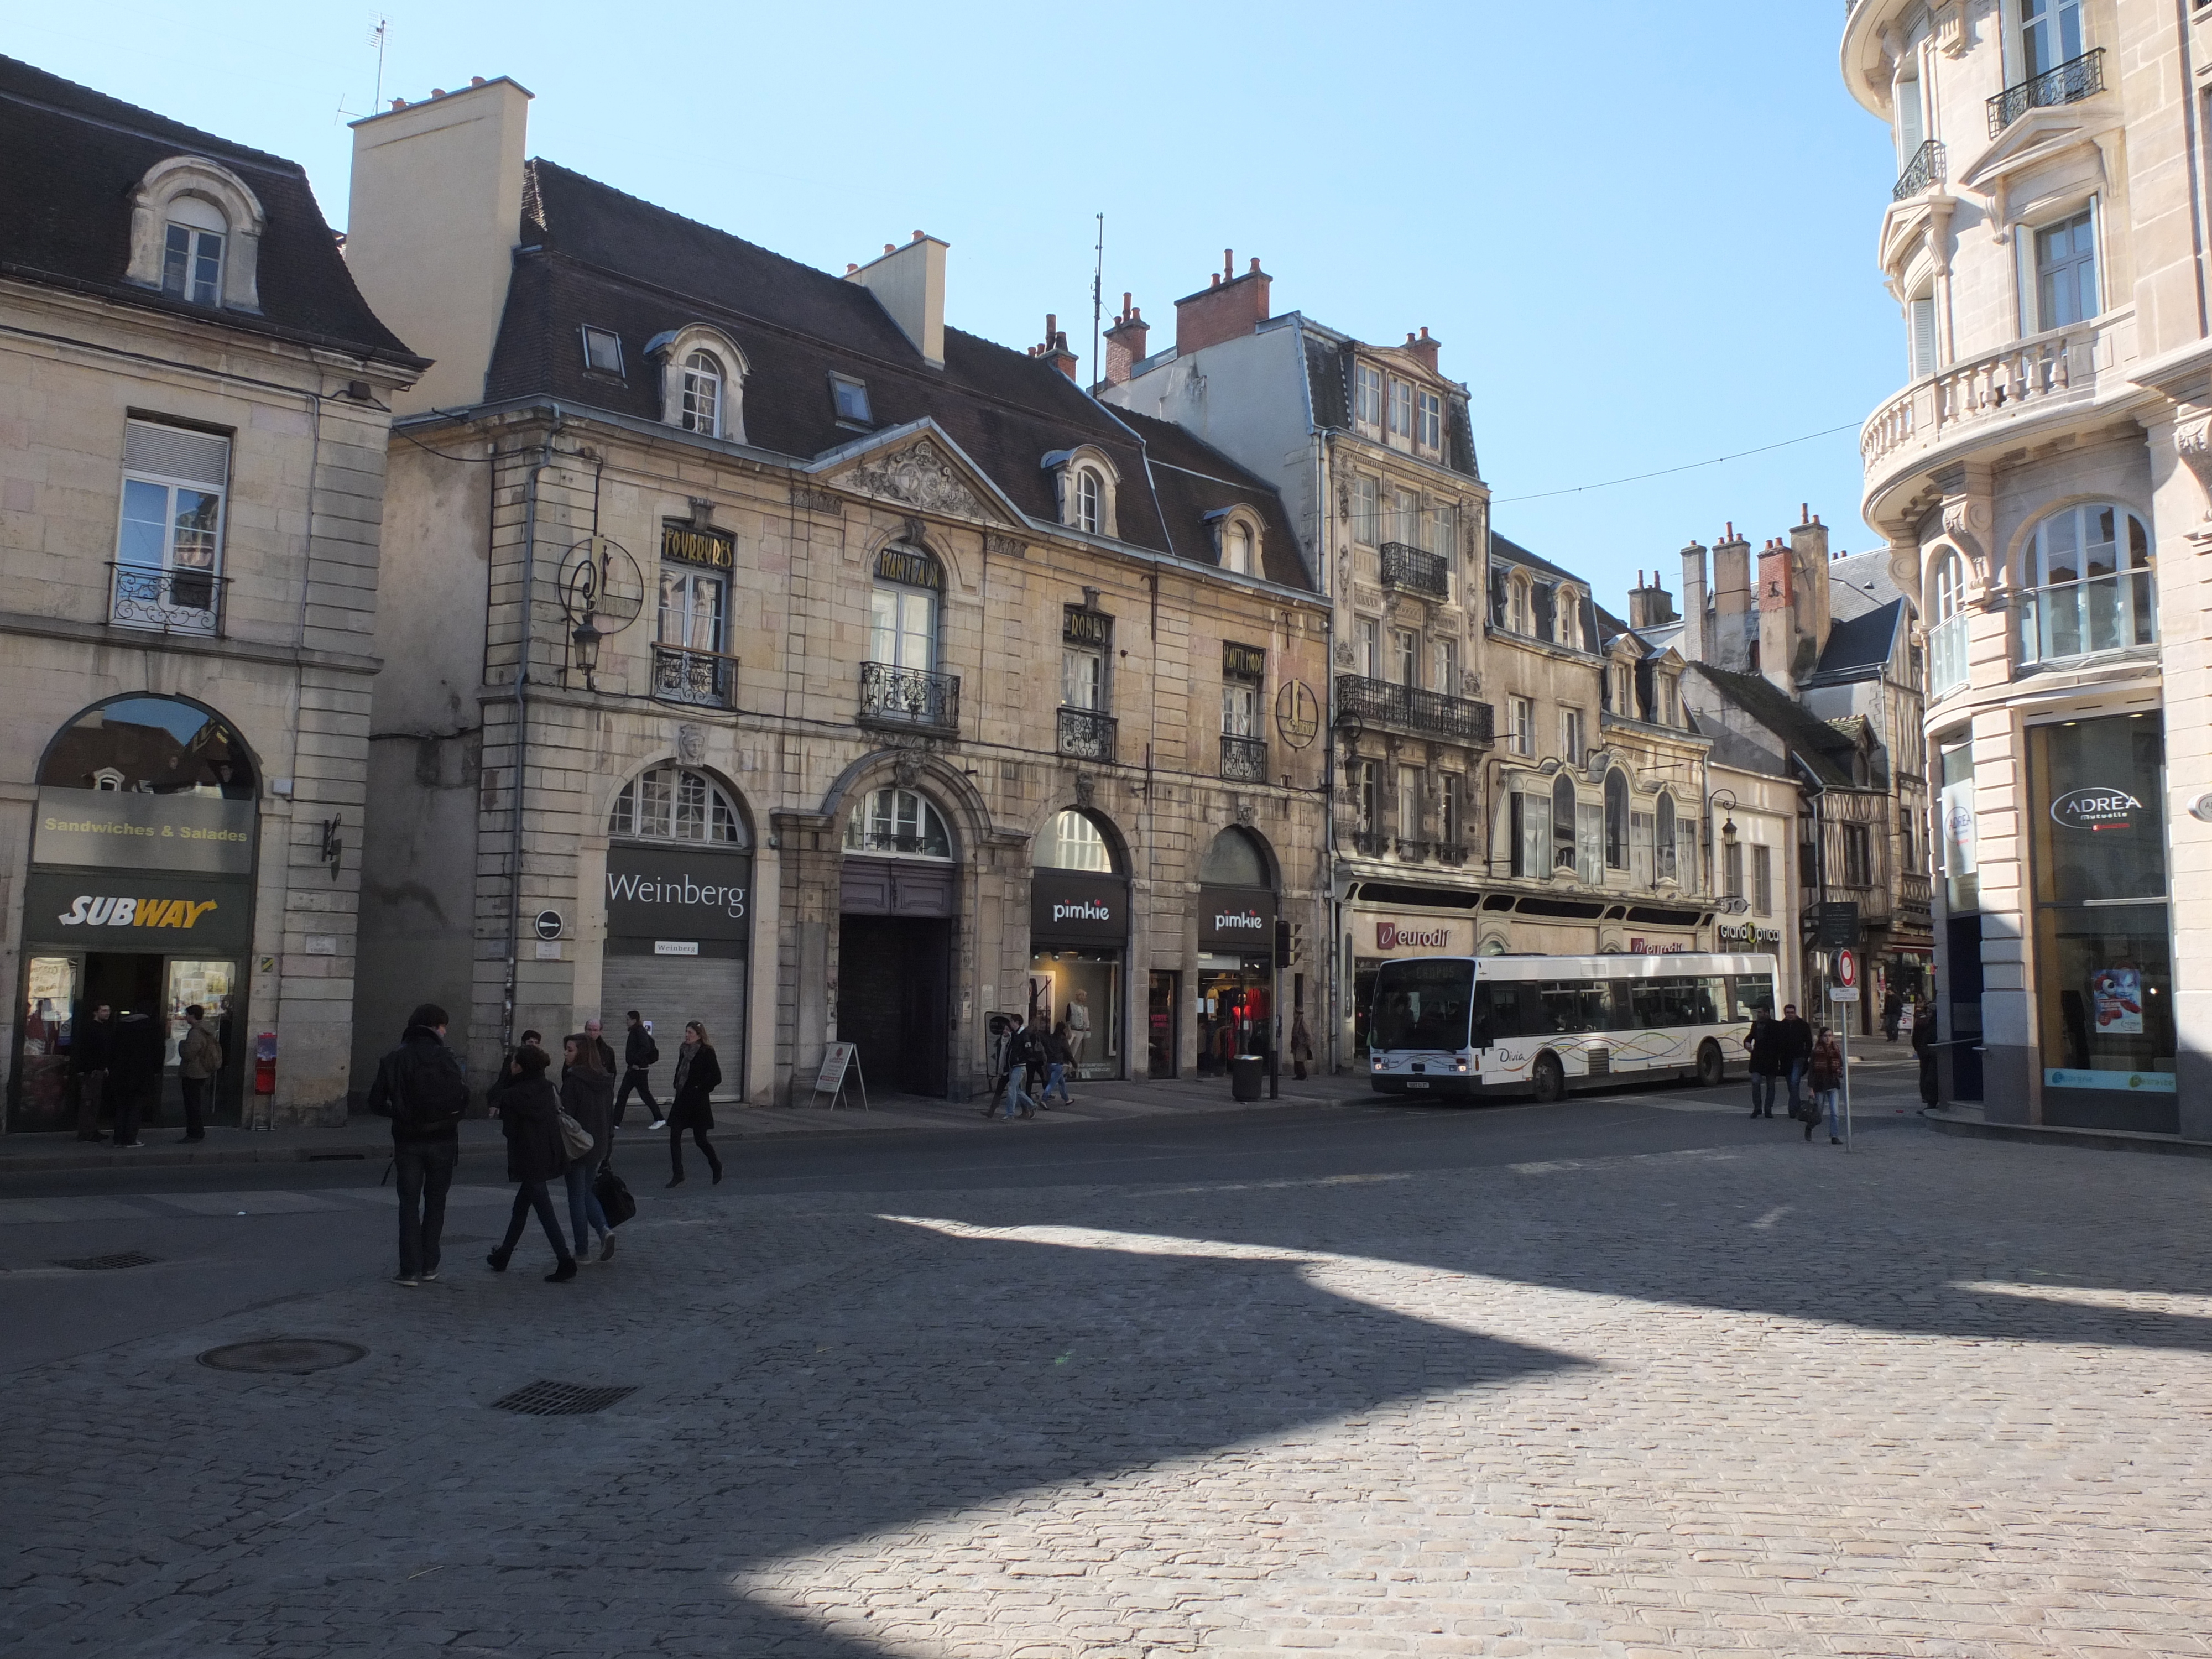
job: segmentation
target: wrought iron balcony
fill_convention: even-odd
[[[1267,782],[1267,745],[1265,739],[1224,733],[1221,738],[1221,758],[1220,775],[1224,780],[1254,783]]]
[[[1494,709],[1491,704],[1356,675],[1340,675],[1335,681],[1339,724],[1351,723],[1395,729],[1421,736],[1440,738],[1472,745],[1489,745],[1494,739]]]
[[[696,706],[726,709],[734,706],[736,659],[723,654],[685,649],[657,644],[653,647],[653,696],[656,700]]]
[[[2104,89],[2102,66],[2105,50],[2099,47],[2004,90],[1987,100],[1989,134],[1993,138],[2032,109],[2060,106],[2083,99]]]
[[[1940,140],[1929,139],[1919,147],[1893,188],[1893,201],[1902,202],[1944,181],[1946,163],[1945,147]]]
[[[1423,841],[1404,838],[1400,838],[1395,842],[1395,851],[1401,859],[1416,861],[1425,860],[1428,855],[1431,844]]]
[[[1471,855],[1471,848],[1464,843],[1449,842],[1439,842],[1433,847],[1433,855],[1438,862],[1450,866],[1463,866]]]
[[[871,661],[860,665],[860,696],[857,720],[862,724],[956,735],[959,726],[959,678]]]
[[[1364,856],[1378,857],[1387,853],[1391,847],[1391,837],[1386,835],[1364,830],[1354,830],[1350,837],[1355,852]]]
[[[212,635],[221,632],[222,599],[230,580],[210,571],[186,568],[161,568],[110,561],[112,576],[109,622],[118,626],[173,633]]]
[[[1095,710],[1070,707],[1058,708],[1057,748],[1060,754],[1110,764],[1115,759],[1117,723],[1114,717]]]
[[[1449,567],[1445,558],[1413,545],[1397,542],[1385,542],[1380,547],[1380,579],[1383,585],[1443,599],[1449,597]]]

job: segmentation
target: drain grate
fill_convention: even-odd
[[[81,1271],[104,1271],[123,1269],[156,1264],[162,1259],[143,1252],[135,1250],[82,1258],[54,1260],[51,1265]]]
[[[219,1370],[259,1373],[301,1375],[352,1364],[366,1357],[368,1350],[353,1343],[322,1339],[277,1338],[241,1342],[213,1348],[197,1356],[200,1364]]]
[[[528,1384],[493,1402],[491,1408],[532,1415],[576,1415],[594,1413],[604,1410],[636,1391],[635,1386],[584,1386],[540,1381]]]

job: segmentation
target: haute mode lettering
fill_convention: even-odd
[[[67,927],[130,927],[190,930],[208,913],[219,908],[219,901],[195,901],[171,898],[81,895],[75,896],[70,909],[58,916],[59,924]]]
[[[717,908],[732,919],[744,918],[746,890],[744,887],[698,883],[689,877],[662,878],[641,874],[621,874],[610,871],[607,877],[609,902],[690,908]]]

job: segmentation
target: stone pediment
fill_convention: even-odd
[[[926,435],[886,445],[823,474],[822,482],[833,488],[886,501],[919,512],[1002,524],[1012,522],[994,487],[963,459],[935,438]]]

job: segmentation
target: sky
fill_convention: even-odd
[[[835,272],[922,229],[950,242],[947,322],[1018,349],[1036,343],[1052,312],[1088,365],[1094,247],[1103,212],[1108,315],[1128,290],[1167,344],[1176,299],[1204,287],[1227,248],[1269,271],[1274,307],[1383,343],[1425,325],[1443,343],[1442,369],[1468,386],[1478,458],[1500,532],[1589,577],[1616,611],[1642,568],[1679,592],[1680,547],[1734,524],[1756,544],[1788,529],[1807,502],[1854,552],[1876,544],[1858,515],[1857,424],[1905,379],[1903,327],[1875,267],[1875,237],[1898,166],[1887,130],[1846,94],[1837,66],[1842,8],[1730,0],[1662,9],[1618,0],[1342,5],[1176,3],[1054,8],[994,3],[630,4],[330,3],[112,0],[87,12],[55,6],[12,16],[0,50],[161,113],[303,162],[331,223],[345,223],[352,117],[369,112],[379,90],[372,28],[387,20],[381,94],[414,99],[505,73],[532,90],[531,153]],[[1740,458],[1612,488],[1587,487],[1726,456]]]

